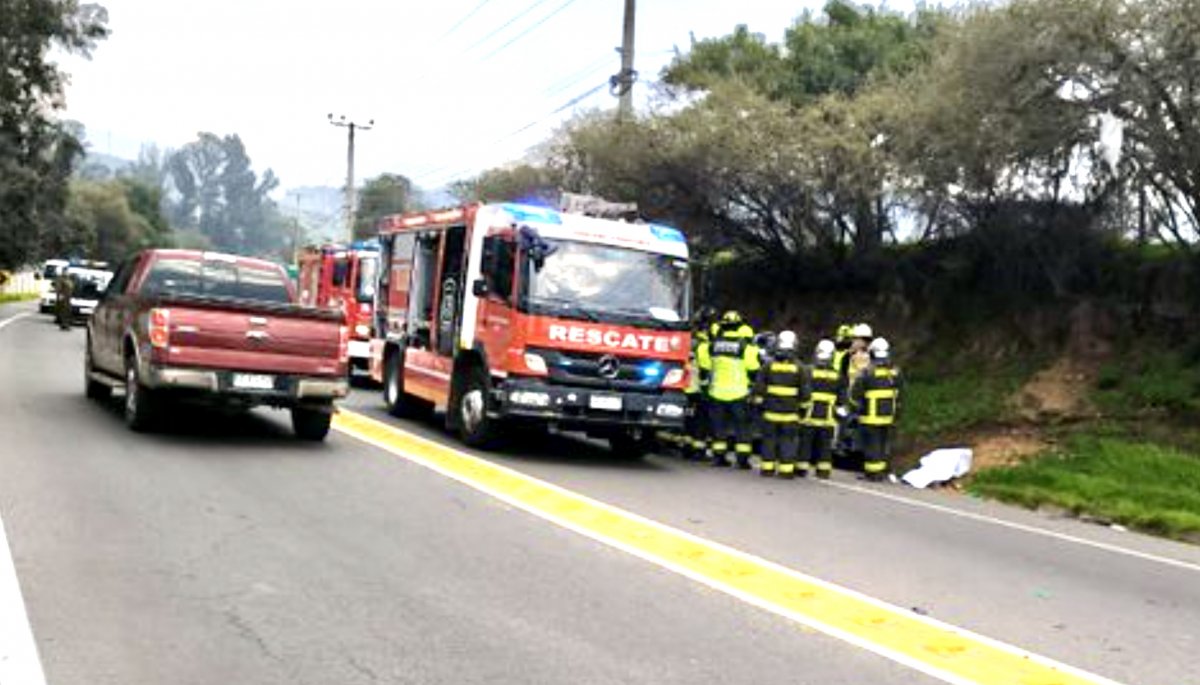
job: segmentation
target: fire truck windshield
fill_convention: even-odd
[[[675,328],[685,326],[689,317],[690,281],[687,261],[677,257],[615,246],[547,238],[541,260],[525,260],[525,294],[530,310],[564,316]]]
[[[365,303],[374,302],[379,261],[378,257],[373,255],[360,257],[358,279],[356,293],[357,301]]]

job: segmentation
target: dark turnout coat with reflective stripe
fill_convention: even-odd
[[[790,359],[779,359],[769,363],[759,375],[759,394],[762,398],[763,417],[767,422],[784,423],[798,423],[801,419],[803,406],[805,399],[803,395],[804,377],[803,370],[799,363]]]
[[[901,376],[899,370],[889,365],[877,364],[873,362],[855,379],[851,389],[851,404],[858,414],[860,426],[889,426],[894,424],[899,407],[899,398],[901,387]]]
[[[808,426],[831,428],[837,425],[836,407],[845,403],[845,385],[841,374],[831,362],[823,365],[816,364],[805,369],[803,393],[807,401],[805,407],[804,424]]]

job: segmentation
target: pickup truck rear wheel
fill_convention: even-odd
[[[137,432],[144,432],[152,429],[156,419],[155,393],[141,383],[136,359],[131,358],[126,361],[126,372],[124,412],[125,421],[129,428]]]
[[[330,430],[332,418],[332,408],[294,407],[291,411],[292,423],[295,434],[302,440],[318,442],[326,438]]]
[[[101,401],[106,400],[110,397],[112,388],[109,385],[95,381],[92,377],[94,370],[94,365],[92,357],[91,342],[90,337],[87,342],[85,353],[85,394],[88,399]]]

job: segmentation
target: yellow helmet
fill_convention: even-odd
[[[837,330],[836,337],[838,341],[848,341],[852,336],[854,327],[850,324],[841,324]]]
[[[724,313],[721,318],[721,324],[732,325],[739,324],[743,322],[742,316],[736,310],[729,310]]]

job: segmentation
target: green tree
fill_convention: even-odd
[[[523,163],[512,166],[488,170],[471,179],[455,182],[449,191],[460,201],[465,203],[487,201],[529,201],[550,202],[557,198],[562,178],[554,169],[541,164]]]
[[[751,34],[745,26],[739,26],[728,36],[693,43],[688,53],[676,57],[663,73],[665,83],[689,90],[707,90],[724,79],[737,81],[772,99],[803,105],[830,94],[854,95],[875,80],[903,75],[921,67],[929,58],[931,44],[946,16],[944,12],[922,8],[910,15],[839,0],[830,0],[819,15],[806,10],[787,31],[782,45],[769,44],[761,34]]]
[[[78,139],[51,117],[63,104],[64,75],[50,56],[52,48],[87,56],[99,40],[107,36],[107,14],[101,6],[69,0],[0,0],[0,267],[15,267],[43,253],[49,244],[66,233],[64,213],[68,179],[82,150]]]
[[[70,231],[63,243],[55,247],[67,254],[85,254],[101,260],[118,262],[137,249],[172,245],[172,237],[161,212],[158,196],[161,190],[129,179],[112,181],[97,181],[79,180],[71,183],[66,214]]]
[[[358,203],[354,233],[356,240],[375,236],[378,222],[383,216],[417,210],[421,206],[414,186],[410,179],[400,174],[385,173],[368,180],[358,194]]]
[[[197,232],[208,237],[215,249],[253,255],[274,255],[287,240],[286,227],[269,195],[278,185],[278,179],[269,168],[260,178],[252,169],[251,161],[239,136],[235,134],[222,137],[202,131],[195,140],[168,156],[165,166],[175,199],[170,204],[170,222],[177,228]]]

